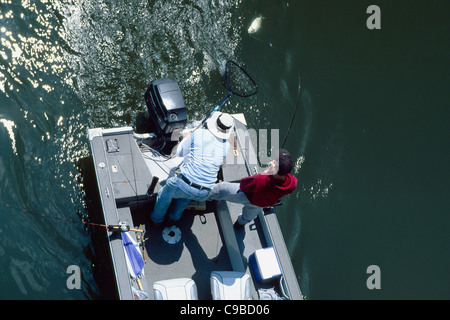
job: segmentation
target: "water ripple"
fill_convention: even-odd
[[[205,1],[192,2],[188,1],[137,1],[129,2],[91,1],[68,5],[59,4],[57,10],[64,19],[63,28],[59,34],[71,49],[66,58],[75,72],[72,83],[74,89],[87,108],[91,125],[115,126],[133,122],[137,112],[144,110],[142,95],[149,83],[156,78],[171,77],[176,79],[183,91],[189,112],[194,113],[199,110],[203,113],[205,107],[210,108],[206,91],[212,78],[217,78],[221,62],[233,56],[239,41],[239,27],[233,12],[239,5],[239,1]]]

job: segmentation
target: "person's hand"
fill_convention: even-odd
[[[272,160],[269,164],[269,166],[264,172],[264,174],[270,175],[274,175],[277,171],[276,164],[276,160]]]
[[[192,130],[189,130],[185,129],[180,132],[179,133],[178,141],[180,142],[184,140],[185,139],[190,136],[191,133],[192,135]]]

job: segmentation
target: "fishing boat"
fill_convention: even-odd
[[[87,131],[104,222],[109,227],[106,233],[109,252],[118,299],[183,300],[222,300],[226,299],[243,300],[303,299],[299,284],[273,207],[263,209],[255,220],[238,231],[233,227],[233,223],[241,212],[243,205],[224,201],[191,202],[176,225],[161,230],[151,226],[150,217],[157,195],[168,177],[173,175],[183,159],[170,153],[179,141],[179,137],[188,125],[186,108],[181,90],[174,79],[165,78],[153,81],[144,95],[147,107],[146,113],[135,128],[128,126],[112,128],[89,128]],[[217,181],[239,182],[241,178],[263,171],[249,135],[244,114],[233,114],[235,142],[219,172]],[[230,86],[228,95],[221,105],[237,91]]]

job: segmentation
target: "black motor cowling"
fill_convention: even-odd
[[[156,130],[155,134],[159,136],[167,138],[171,137],[174,131],[179,131],[183,129],[187,122],[187,113],[183,97],[180,89],[177,83],[173,79],[167,78],[163,78],[152,82],[144,95],[150,119],[153,123]]]

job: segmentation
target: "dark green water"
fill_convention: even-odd
[[[230,112],[245,112],[251,128],[279,129],[283,139],[294,110],[300,73],[302,89],[299,108],[286,146],[297,159],[295,174],[299,180],[298,188],[277,211],[302,291],[310,299],[449,299],[450,231],[449,162],[449,28],[448,15],[450,7],[445,1],[232,1],[140,1],[100,0],[18,1],[0,2],[0,170],[0,299],[100,299],[110,296],[101,290],[103,278],[94,275],[98,267],[91,235],[82,225],[43,217],[39,214],[79,221],[94,214],[86,209],[83,162],[89,155],[86,131],[87,127],[133,125],[136,115],[145,109],[143,93],[153,79],[169,76],[175,78],[182,88],[191,119],[199,119],[227,94],[220,82],[220,69],[227,58],[245,63],[259,85],[258,96],[246,99],[234,97],[222,108]],[[381,8],[381,30],[368,30],[366,8],[373,3]],[[69,265],[79,265],[82,276],[81,289],[69,290],[66,285]],[[379,265],[381,289],[369,290],[366,285],[367,267]],[[250,36],[246,30],[257,16],[263,16],[260,29]]]

